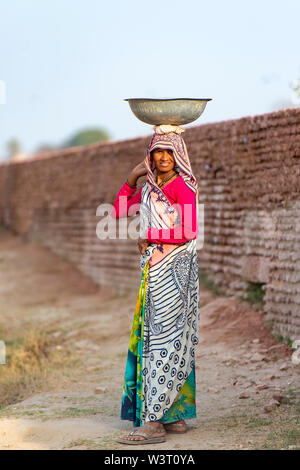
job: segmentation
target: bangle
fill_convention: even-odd
[[[129,186],[134,189],[138,188],[137,187],[137,185],[133,186],[129,184],[128,180],[127,178],[126,182],[128,185]]]

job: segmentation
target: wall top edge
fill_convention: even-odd
[[[131,144],[151,138],[152,133],[150,132],[149,134],[121,140],[100,142],[82,146],[63,148],[39,154],[35,154],[22,161],[0,161],[0,167],[29,164],[59,157],[75,155],[85,152],[91,152],[96,151],[99,149],[112,148],[124,143]],[[293,107],[277,111],[255,115],[250,115],[234,119],[224,120],[190,126],[185,128],[187,135],[194,132],[200,128],[204,130],[216,128],[229,127],[234,125],[237,126],[249,123],[261,123],[262,121],[266,122],[271,119],[279,119],[284,117],[295,116],[299,115],[299,124],[300,122],[300,107]]]

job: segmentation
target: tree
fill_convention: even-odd
[[[102,141],[106,141],[110,140],[110,136],[106,130],[102,129],[87,129],[76,133],[63,144],[64,147],[70,147],[77,146],[86,145]]]
[[[291,87],[294,93],[293,102],[296,104],[300,104],[300,79],[298,79],[296,80],[290,84]]]
[[[57,148],[51,144],[46,143],[38,146],[35,151],[35,154],[38,154],[54,150]]]
[[[21,145],[17,138],[12,138],[7,142],[6,146],[8,153],[9,160],[10,159],[15,155],[21,152]]]
[[[288,108],[295,107],[295,105],[292,100],[286,99],[283,98],[283,99],[273,102],[270,108],[270,111],[277,111],[282,110]]]

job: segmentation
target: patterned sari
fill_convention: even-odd
[[[195,388],[195,348],[198,343],[199,309],[199,297],[198,264],[196,248],[196,238],[184,243],[168,244],[151,243],[140,258],[141,280],[131,333],[124,380],[121,413],[121,419],[133,421],[134,426],[141,426],[147,421],[159,421],[163,423],[169,423],[196,417]],[[177,211],[156,183],[154,163],[151,159],[151,151],[155,148],[172,148],[177,170],[191,189],[195,191],[196,205],[198,209],[198,190],[196,180],[193,174],[183,139],[174,132],[163,134],[154,134],[150,143],[145,161],[148,173],[148,177],[142,188],[140,212],[140,233],[144,234],[149,227],[161,229],[174,228],[180,219]]]

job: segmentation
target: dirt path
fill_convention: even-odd
[[[123,431],[132,429],[131,424],[119,420],[121,393],[131,322],[137,296],[138,282],[136,292],[128,292],[121,297],[111,292],[105,292],[76,270],[70,263],[57,257],[36,243],[24,243],[18,238],[3,231],[0,235],[0,333],[20,336],[34,326],[48,331],[56,339],[56,351],[72,350],[78,359],[72,367],[58,369],[52,372],[43,386],[22,401],[0,410],[0,449],[128,449],[126,445],[117,444],[114,439]],[[197,356],[197,419],[191,420],[189,432],[182,436],[170,435],[165,443],[149,446],[136,446],[141,449],[211,449],[300,448],[300,430],[299,367],[291,364],[291,351],[285,344],[276,342],[272,336],[262,314],[229,297],[217,297],[201,287],[200,340]],[[277,399],[265,412],[264,407],[273,400],[274,395]]]

